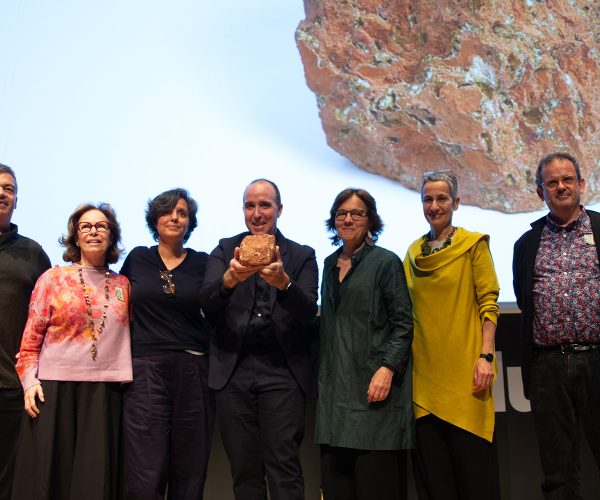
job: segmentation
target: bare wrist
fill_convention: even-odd
[[[225,273],[223,277],[223,284],[224,288],[229,289],[233,289],[236,285],[237,284],[232,274],[228,269]]]

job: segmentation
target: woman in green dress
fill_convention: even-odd
[[[320,355],[316,432],[316,442],[321,445],[321,467],[324,498],[394,500],[406,497],[406,483],[405,450],[413,447],[414,423],[412,404],[411,356],[412,322],[411,305],[401,260],[394,253],[374,245],[383,227],[374,199],[366,190],[349,188],[336,195],[326,226],[332,233],[333,244],[342,246],[325,260],[321,294]]]

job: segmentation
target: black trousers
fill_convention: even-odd
[[[21,419],[24,414],[24,406],[23,393],[21,389],[0,389],[0,500],[9,500],[11,493],[15,457],[18,437]]]
[[[299,454],[299,450],[304,434],[305,397],[291,373],[281,352],[265,354],[246,354],[240,360],[232,377],[225,387],[216,393],[217,415],[224,445],[231,467],[234,495],[237,500],[267,500],[267,482],[270,500],[304,500],[304,484]]]
[[[537,435],[544,478],[542,489],[545,498],[553,500],[581,499],[580,462],[580,442],[579,427],[582,425],[597,465],[600,471],[600,349],[569,354],[541,351],[536,353],[531,366],[530,379],[530,399],[535,428]]]
[[[199,356],[183,351],[173,351],[158,355],[133,358],[133,381],[125,391],[123,409],[123,421],[125,441],[124,449],[126,478],[126,499],[131,500],[163,500],[168,489],[168,500],[202,500],[214,426],[214,396],[208,387],[208,356]]]
[[[420,500],[488,500],[500,500],[500,485],[496,444],[484,439],[444,421],[433,415],[427,415],[416,420],[417,445],[413,455],[414,459],[415,479],[418,496]]]
[[[38,404],[41,412],[34,420],[27,415],[22,418],[15,468],[12,498],[18,500],[115,500],[122,498],[122,463],[120,459],[122,390],[121,383],[41,381],[46,403]]]
[[[406,500],[407,494],[406,451],[374,451],[335,447],[321,445],[321,486],[324,500]]]

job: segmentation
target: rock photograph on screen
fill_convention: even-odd
[[[567,151],[578,157],[586,183],[585,203],[600,202],[600,101],[597,96],[600,79],[600,6],[596,1],[573,0],[557,2],[534,0],[511,1],[491,0],[304,0],[306,17],[299,25],[295,35],[309,88],[315,93],[321,121],[329,146],[363,169],[392,179],[411,189],[419,189],[424,171],[450,167],[459,177],[462,203],[509,213],[542,209],[543,203],[534,195],[536,162],[548,152]]]

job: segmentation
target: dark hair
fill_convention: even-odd
[[[275,197],[276,205],[281,205],[281,196],[280,191],[278,187],[273,181],[263,178],[258,178],[250,182],[244,191],[244,198],[245,196],[246,190],[252,185],[259,182],[265,182],[271,185],[273,188],[275,192]],[[245,199],[242,201],[245,202]]]
[[[12,176],[15,182],[15,190],[18,191],[17,181],[15,173],[12,168],[6,165],[0,163],[0,174],[5,173],[6,173]]]
[[[105,264],[111,264],[116,263],[124,250],[119,246],[121,242],[121,230],[114,210],[108,203],[100,203],[96,205],[90,203],[86,203],[79,206],[70,216],[68,222],[68,234],[60,237],[58,241],[65,249],[63,256],[64,262],[80,262],[81,258],[81,253],[80,249],[77,245],[77,236],[78,232],[77,225],[81,217],[90,210],[98,210],[104,214],[110,225],[110,241],[105,260]]]
[[[335,224],[335,215],[338,209],[342,204],[353,196],[357,196],[367,207],[367,214],[369,229],[372,241],[377,241],[379,235],[382,231],[384,226],[382,220],[378,214],[375,200],[369,192],[363,189],[353,188],[346,188],[337,195],[330,210],[330,217],[325,222],[326,228],[334,235],[330,237],[333,245],[339,245],[341,240],[337,234]]]
[[[198,205],[196,201],[192,198],[187,190],[182,188],[175,188],[161,193],[154,198],[148,201],[147,207],[145,212],[146,224],[151,233],[154,240],[159,242],[159,235],[156,227],[159,217],[171,213],[181,198],[187,203],[188,209],[189,223],[188,228],[184,237],[184,242],[187,242],[193,231],[197,226],[197,215]]]
[[[536,185],[538,188],[542,188],[542,169],[557,159],[561,159],[569,161],[574,165],[578,181],[581,180],[581,174],[580,167],[575,157],[570,154],[562,152],[555,152],[546,156],[540,160],[537,167],[535,181],[536,179]]]

